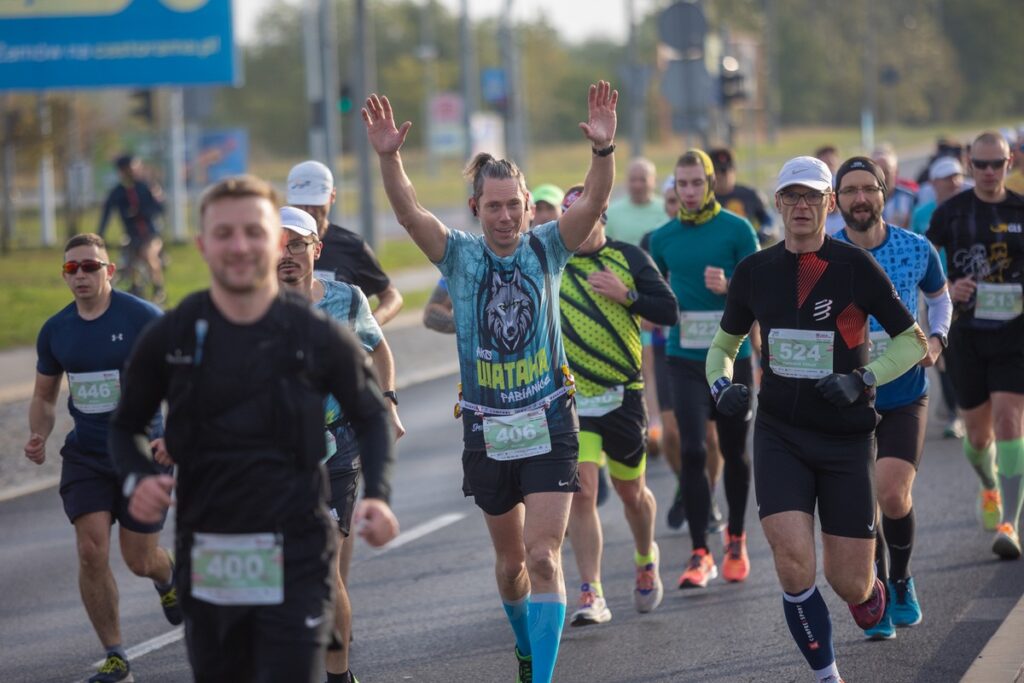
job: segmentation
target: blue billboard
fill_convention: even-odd
[[[0,90],[38,90],[122,86],[126,87],[177,86],[208,84],[240,84],[232,27],[231,0],[0,0]]]

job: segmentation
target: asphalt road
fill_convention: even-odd
[[[400,545],[383,552],[358,546],[350,580],[356,632],[351,666],[364,683],[408,681],[508,682],[514,679],[513,640],[494,588],[491,552],[482,518],[460,491],[459,428],[450,413],[456,378],[448,377],[406,389],[401,408],[408,433],[402,443],[393,501],[405,534]],[[638,615],[632,609],[632,548],[619,503],[613,498],[600,510],[605,524],[604,584],[614,616],[609,624],[565,631],[556,681],[807,681],[810,675],[786,628],[768,549],[752,511],[749,520],[752,576],[744,585],[716,581],[705,591],[679,591],[673,586],[689,550],[689,536],[668,531],[659,512],[658,538],[662,549],[666,599],[654,614]],[[916,491],[918,540],[912,565],[925,615],[924,623],[885,643],[864,643],[845,606],[818,580],[832,611],[839,668],[847,681],[954,681],[960,678],[1024,591],[1024,565],[998,560],[989,552],[990,534],[981,531],[972,511],[977,487],[956,442],[940,440],[937,423],[930,436]],[[0,586],[0,680],[7,682],[84,681],[101,652],[77,595],[73,534],[61,510],[57,490],[50,489],[0,504]],[[120,559],[115,559],[125,644],[134,647],[166,634],[169,643],[131,659],[137,680],[158,683],[190,680],[181,633],[163,621],[152,586],[128,573]],[[675,485],[662,461],[651,464],[651,485],[659,501],[666,506]],[[571,610],[578,582],[571,550],[565,550]],[[717,538],[711,550],[721,553]]]

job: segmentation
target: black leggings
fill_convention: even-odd
[[[724,464],[723,475],[728,510],[728,530],[733,535],[743,534],[745,513],[750,484],[751,470],[746,444],[750,414],[728,417],[720,415],[714,407],[706,379],[704,362],[670,357],[668,363],[675,416],[678,424],[681,442],[680,488],[682,492],[692,541],[694,549],[707,548],[706,534],[711,496],[710,486],[706,473],[707,443],[707,420],[715,419]],[[735,361],[733,381],[738,384],[744,384],[753,391],[751,359],[747,358]]]

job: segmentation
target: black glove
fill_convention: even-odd
[[[865,391],[866,385],[859,370],[845,374],[832,374],[819,380],[815,385],[824,398],[834,405],[841,408],[853,404]]]
[[[712,385],[711,390],[718,412],[725,416],[730,417],[745,414],[749,408],[750,399],[748,386],[742,385],[735,385],[724,377],[719,379]]]

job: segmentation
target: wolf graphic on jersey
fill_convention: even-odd
[[[533,285],[524,279],[518,266],[516,266],[509,281],[504,280],[500,271],[494,270],[490,278],[488,295],[485,297],[483,322],[485,329],[481,331],[481,338],[487,341],[489,346],[503,354],[513,354],[522,350],[530,340],[534,331],[537,293],[528,291],[526,287]]]

